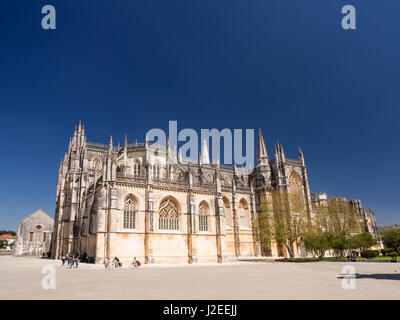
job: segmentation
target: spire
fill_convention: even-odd
[[[111,154],[113,149],[113,143],[112,136],[110,136],[109,149],[109,154]]]
[[[284,151],[282,146],[278,141],[277,144],[275,146],[274,155],[275,153],[275,158],[277,162],[281,162],[285,161],[285,156]]]
[[[281,157],[282,162],[283,161],[285,161],[285,156],[283,148],[281,144],[279,145]]]
[[[77,129],[75,125],[75,127],[72,141],[73,143],[73,145],[77,145]]]
[[[72,147],[72,141],[70,137],[69,141],[68,152],[68,154],[70,154]]]
[[[257,160],[258,164],[264,164],[262,165],[268,164],[268,155],[267,151],[263,137],[262,132],[261,134],[261,129],[259,129],[258,143],[258,147]]]
[[[179,151],[179,156],[178,157],[179,163],[182,163],[182,153],[180,148]]]
[[[79,136],[81,133],[81,128],[82,128],[81,124],[81,120],[79,120],[78,131]]]
[[[279,146],[279,142],[277,142],[274,147],[274,154],[275,160],[276,162],[280,162],[280,155]]]
[[[299,145],[298,147],[298,157],[301,162],[302,162],[303,166],[305,165],[304,156],[301,148],[300,147]]]
[[[124,140],[124,148],[128,147],[127,146],[127,135],[125,135]]]
[[[202,149],[201,160],[202,164],[208,164],[210,163],[209,156],[208,148],[207,146],[206,139],[203,139]]]
[[[81,138],[81,142],[83,145],[86,139],[85,134],[85,129],[83,125],[82,124]]]

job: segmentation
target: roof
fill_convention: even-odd
[[[2,234],[4,235],[0,235],[0,239],[14,239],[14,236],[10,234]]]
[[[40,214],[45,216],[50,219],[52,220],[50,221],[54,221],[52,217],[50,216],[45,212],[41,209],[39,209],[35,211],[22,219],[21,218],[21,222],[27,218],[32,215],[36,215]]]

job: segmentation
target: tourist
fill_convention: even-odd
[[[69,265],[70,269],[71,269],[74,263],[74,256],[71,257],[70,255],[69,260]]]
[[[75,268],[78,268],[79,257],[78,255],[75,259]]]
[[[116,255],[113,261],[113,263],[114,263],[116,267],[122,267],[122,263],[120,263],[120,261],[118,257]]]
[[[63,255],[61,259],[62,261],[62,265],[65,265],[65,261],[66,259],[64,255]]]

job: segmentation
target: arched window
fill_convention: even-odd
[[[223,201],[224,205],[223,208],[225,212],[225,225],[228,227],[232,227],[232,217],[230,204],[229,200],[225,197],[223,197]]]
[[[156,179],[160,179],[160,165],[157,163],[153,165],[153,178]]]
[[[135,177],[139,177],[140,175],[140,165],[139,161],[136,161],[134,164],[134,175]]]
[[[208,227],[209,207],[207,203],[203,201],[203,202],[200,203],[199,208],[199,231],[208,231]]]
[[[128,196],[125,201],[124,206],[124,222],[123,227],[126,229],[135,229],[136,215],[137,207],[137,203],[133,196]]]
[[[248,205],[246,200],[245,199],[241,199],[238,206],[239,212],[238,212],[240,224],[241,227],[250,227],[250,221]]]
[[[177,204],[172,198],[168,198],[164,200],[163,200],[160,205],[159,216],[159,229],[162,230],[179,230],[179,209]]]

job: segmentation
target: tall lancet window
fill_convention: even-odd
[[[159,229],[162,230],[179,230],[179,210],[178,206],[175,201],[171,198],[162,201],[160,205],[159,216]]]
[[[241,199],[239,203],[238,208],[239,221],[240,227],[249,228],[251,225],[251,220],[250,218],[248,205],[246,200],[245,199]]]
[[[125,201],[124,208],[124,228],[127,229],[135,229],[136,225],[136,219],[137,203],[133,196],[128,196]]]
[[[208,231],[209,210],[208,204],[205,202],[201,202],[199,208],[199,231]]]
[[[304,196],[302,188],[302,181],[298,173],[294,171],[292,171],[289,176],[289,190],[291,203],[292,211],[295,212],[299,213],[303,211],[304,209]]]
[[[134,175],[135,177],[139,177],[140,175],[140,164],[137,160],[134,164]]]
[[[160,166],[157,162],[155,165],[154,163],[153,170],[153,178],[156,179],[160,179]]]

